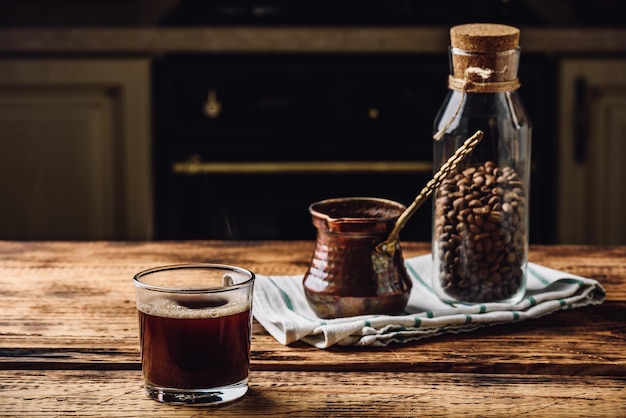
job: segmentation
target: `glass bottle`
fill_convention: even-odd
[[[517,75],[520,53],[519,40],[520,30],[514,27],[495,24],[468,24],[451,27],[451,45],[449,49],[450,69],[447,94],[434,123],[434,171],[438,169],[464,141],[478,130],[483,130],[484,137],[471,154],[442,183],[433,195],[432,255],[433,259],[433,287],[442,300],[453,303],[517,302],[523,298],[526,288],[528,249],[528,212],[531,159],[531,123],[526,113],[518,92],[520,85]]]

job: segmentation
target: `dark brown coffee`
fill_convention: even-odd
[[[188,389],[213,388],[240,382],[249,376],[249,362],[251,319],[250,304],[246,302],[238,303],[229,302],[224,299],[213,299],[198,295],[196,299],[188,297],[184,300],[163,299],[138,308],[140,329],[142,362],[144,376],[148,384],[169,388]]]

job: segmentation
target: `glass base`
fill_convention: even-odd
[[[145,391],[148,397],[154,400],[168,404],[181,405],[200,405],[204,406],[221,404],[237,400],[244,396],[248,390],[248,378],[241,381],[230,385],[207,389],[180,389],[160,387],[150,384],[145,384]]]
[[[456,299],[448,294],[443,290],[439,288],[434,290],[441,301],[445,302],[454,306],[454,307],[458,307],[478,305],[488,303],[515,304],[521,301],[525,296],[526,291],[526,287],[522,286],[517,292],[513,294],[509,297],[505,299],[493,300],[484,300],[468,301]]]

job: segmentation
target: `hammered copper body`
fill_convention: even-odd
[[[386,239],[398,218],[407,208],[402,204],[386,199],[362,197],[346,197],[320,201],[312,204],[309,208],[313,223],[317,230],[316,246],[311,262],[303,280],[304,290],[309,304],[319,317],[332,318],[371,314],[400,314],[407,304],[411,288],[411,281],[407,273],[399,242],[392,256],[375,251],[376,245]]]

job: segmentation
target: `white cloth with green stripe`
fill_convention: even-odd
[[[555,270],[528,262],[527,292],[523,300],[516,304],[490,303],[462,306],[454,306],[441,301],[435,294],[430,284],[432,257],[428,254],[404,260],[414,285],[404,314],[392,316],[386,315],[373,315],[328,319],[320,319],[308,305],[302,286],[303,276],[269,276],[257,275],[254,292],[253,314],[259,323],[280,343],[286,345],[300,340],[322,349],[335,345],[346,346],[385,346],[391,343],[403,343],[443,334],[471,331],[482,326],[515,322],[539,317],[556,311],[603,303],[606,293],[598,281]]]

